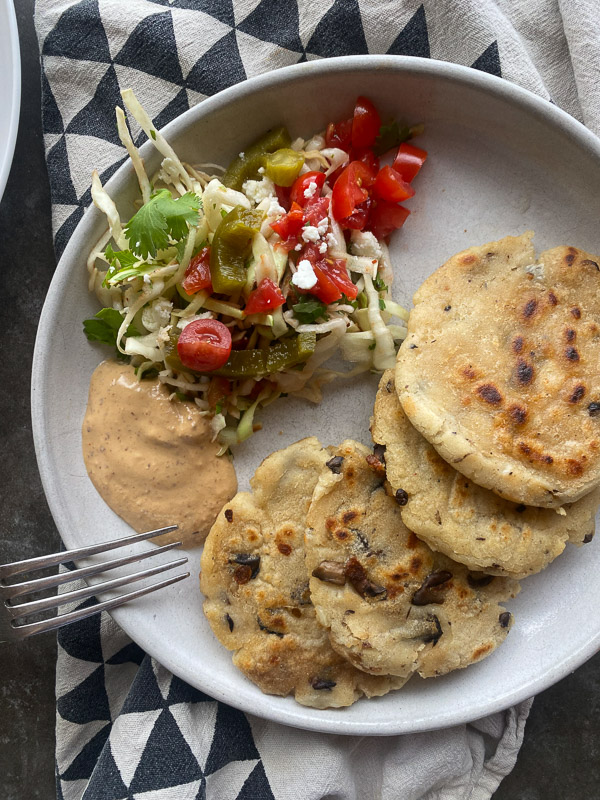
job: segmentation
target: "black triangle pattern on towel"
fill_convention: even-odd
[[[58,22],[44,41],[42,55],[57,56],[85,61],[92,61],[110,63],[111,59],[106,31],[99,11],[98,0],[84,0],[69,8],[62,14]]]
[[[299,33],[299,14],[296,0],[288,0],[284,3],[279,0],[262,0],[252,13],[237,26],[239,30],[267,42],[271,42],[293,51],[303,52],[303,48]]]
[[[489,73],[498,77],[502,77],[498,45],[497,41],[493,41],[486,49],[476,60],[471,66],[476,69]]]
[[[368,49],[361,18],[358,0],[335,0],[335,2],[319,22],[306,48],[306,52],[323,57],[364,54],[368,53]]]
[[[430,58],[430,52],[429,39],[424,7],[422,4],[417,11],[403,29],[394,41],[386,53],[393,55],[402,55]]]
[[[149,2],[172,8],[178,8],[192,10],[201,11],[224,23],[234,27],[235,23],[233,0],[149,0]]]
[[[105,183],[123,161],[114,121],[114,107],[122,89],[139,79],[139,92],[152,100],[153,123],[160,129],[202,97],[211,95],[256,73],[255,53],[238,45],[238,36],[255,38],[264,70],[281,47],[298,55],[298,61],[369,52],[361,11],[369,0],[324,0],[322,10],[314,3],[308,20],[301,0],[138,0],[127,19],[126,4],[89,0],[66,0],[40,45],[44,72],[42,106],[48,170],[55,213],[55,249],[60,255],[91,200],[88,176],[92,167],[101,164],[101,179]],[[276,800],[245,714],[216,701],[165,670],[128,639],[106,615],[87,619],[59,631],[59,696],[57,700],[57,727],[63,742],[57,753],[57,796],[90,800],[131,800],[178,796],[177,787],[183,787],[180,795],[201,800],[218,800],[215,788],[226,771],[239,787],[236,800]],[[429,57],[431,52],[427,18],[428,0],[423,0],[387,48],[388,54]],[[498,42],[491,40],[472,66],[501,77]],[[198,42],[198,58],[184,79],[178,47],[184,48],[189,70],[190,42]]]

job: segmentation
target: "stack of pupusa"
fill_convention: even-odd
[[[395,371],[388,371],[381,380],[372,421],[372,439],[384,447],[388,482],[401,504],[403,522],[429,545],[472,569],[518,579],[539,571],[563,551],[567,539],[578,544],[592,540],[595,513],[600,501],[600,267],[597,259],[573,247],[560,247],[544,252],[536,262],[531,232],[460,252],[428,278],[415,295],[406,338],[400,350]]]
[[[291,693],[300,704],[321,708],[349,706],[361,696],[379,696],[402,686],[415,672],[424,677],[441,675],[483,659],[504,641],[512,623],[512,615],[499,603],[517,594],[518,584],[509,578],[482,576],[430,549],[402,524],[398,502],[385,491],[385,474],[380,460],[361,444],[348,440],[335,448],[323,448],[315,437],[300,441],[267,457],[251,479],[252,492],[239,492],[222,510],[207,538],[202,558],[201,589],[205,596],[204,612],[216,637],[233,653],[233,664],[265,692],[284,696]]]

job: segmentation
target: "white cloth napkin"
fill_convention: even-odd
[[[159,127],[210,94],[258,73],[308,59],[356,53],[392,53],[436,58],[478,68],[514,82],[556,103],[600,135],[600,14],[595,0],[194,0],[37,0],[35,18],[43,65],[43,120],[57,253],[61,252],[90,201],[90,173],[97,167],[104,182],[123,160],[123,151],[114,133],[113,111],[121,89],[131,85]],[[134,645],[110,618],[104,615],[60,631],[57,671],[57,793],[66,800],[171,800],[371,800],[487,800],[515,763],[531,701],[490,717],[441,731],[381,739],[321,735],[288,728],[234,711],[184,684]]]

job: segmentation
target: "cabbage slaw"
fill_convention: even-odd
[[[408,312],[391,298],[392,268],[387,244],[367,231],[353,230],[348,239],[330,211],[317,225],[304,225],[297,245],[288,251],[271,225],[288,213],[280,204],[275,183],[259,168],[257,179],[245,180],[241,191],[225,186],[221,179],[225,169],[215,164],[190,165],[182,162],[151,121],[131,90],[122,91],[123,104],[162,156],[160,168],[150,179],[129,131],[123,109],[116,107],[118,133],[132,163],[140,186],[141,208],[153,213],[152,202],[159,209],[160,191],[167,207],[157,248],[144,248],[131,237],[133,219],[125,224],[95,171],[92,180],[92,202],[106,215],[108,226],[88,256],[89,286],[103,307],[107,319],[111,309],[120,315],[114,339],[119,354],[130,359],[140,378],[154,374],[178,396],[193,400],[203,413],[210,417],[214,437],[222,444],[222,452],[248,438],[259,426],[254,423],[255,413],[286,393],[317,403],[322,399],[322,386],[335,378],[350,377],[366,371],[380,372],[394,366],[397,348],[405,337]],[[169,364],[169,341],[189,324],[198,319],[217,319],[230,329],[232,341],[242,349],[269,348],[302,333],[315,334],[316,344],[308,359],[270,374],[229,379],[226,389],[222,379]],[[252,239],[250,256],[246,264],[249,291],[267,277],[277,284],[286,302],[269,313],[244,314],[248,291],[226,297],[205,290],[189,295],[181,287],[195,253],[212,243],[223,218],[237,207],[261,214],[262,220]],[[342,261],[358,292],[353,302],[344,296],[335,302],[320,305],[306,292],[312,277],[299,251],[311,242],[325,257]],[[349,161],[348,152],[327,145],[321,133],[307,141],[298,138],[289,145],[304,161],[299,173],[320,172],[326,177],[321,196],[332,195],[327,179]],[[325,367],[325,362],[336,352],[355,367],[346,372]],[[308,320],[299,308],[298,293],[313,311]],[[173,213],[170,230],[168,213]]]

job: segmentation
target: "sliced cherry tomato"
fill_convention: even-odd
[[[384,166],[377,175],[374,186],[374,193],[381,199],[390,203],[396,203],[401,202],[413,196],[415,192],[411,185],[404,180],[396,170],[389,166]]]
[[[330,200],[329,197],[319,197],[311,199],[304,209],[304,220],[314,227],[325,218],[327,218]]]
[[[333,187],[332,198],[332,210],[334,218],[338,221],[350,216],[358,205],[366,201],[368,194],[367,188],[372,185],[374,178],[373,174],[368,166],[359,161],[352,161],[340,175]]]
[[[419,171],[427,157],[427,152],[406,142],[400,145],[397,155],[392,166],[406,182],[411,182]]]
[[[230,395],[232,390],[230,381],[222,377],[213,377],[210,382],[207,392],[206,398],[211,409],[215,409],[218,404],[224,400],[224,398]]]
[[[290,211],[285,215],[280,217],[269,225],[280,237],[284,241],[296,236],[300,231],[304,223],[304,212],[298,203],[294,202],[291,206]]]
[[[379,239],[383,239],[390,235],[392,231],[402,226],[411,211],[399,205],[387,203],[383,201],[379,201],[371,211],[369,223],[369,228],[374,235]]]
[[[321,189],[325,181],[325,173],[317,171],[310,171],[298,177],[292,186],[290,194],[291,201],[296,203],[303,207],[314,197],[319,197],[321,193]],[[310,185],[313,181],[316,185],[316,189],[313,194],[310,194]],[[308,190],[309,196],[304,195]]]
[[[245,314],[265,313],[275,309],[284,304],[285,299],[279,287],[274,281],[269,278],[264,278],[250,294],[246,303],[245,310]]]
[[[212,293],[213,289],[211,281],[210,264],[210,247],[207,246],[200,251],[190,262],[186,270],[182,285],[183,289],[190,295],[194,294],[202,290],[208,290]]]
[[[180,359],[184,366],[199,372],[209,372],[219,368],[225,364],[229,357],[232,347],[231,333],[227,327],[218,320],[210,319],[199,319],[189,323],[182,331],[177,342],[177,351]]]
[[[352,130],[352,146],[355,148],[367,148],[372,147],[375,142],[381,126],[381,119],[373,103],[366,97],[360,96],[357,99],[354,111]]]
[[[352,144],[352,137],[353,119],[351,118],[337,123],[330,123],[326,130],[325,140],[327,147],[333,147],[341,149],[348,152]]]

